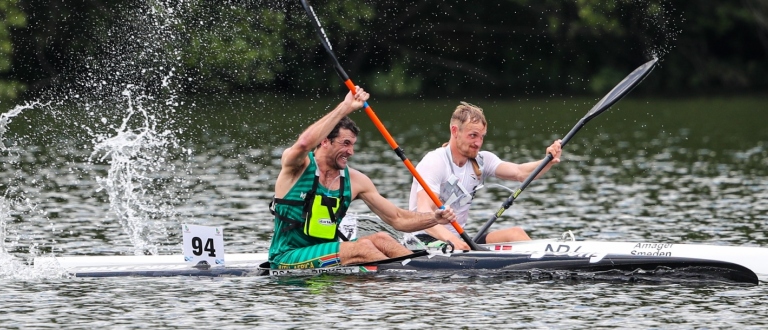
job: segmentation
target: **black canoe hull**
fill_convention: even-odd
[[[657,275],[664,275],[664,278],[685,278],[692,281],[699,279],[703,281],[720,281],[740,283],[758,284],[758,277],[753,271],[743,266],[727,262],[703,259],[613,254],[577,254],[555,253],[529,254],[495,254],[491,252],[470,252],[412,258],[405,262],[387,262],[378,264],[378,271],[402,272],[415,271],[468,271],[485,273],[535,270],[572,272],[594,274],[610,272],[614,274],[623,273],[635,277]]]
[[[71,270],[72,276],[83,277],[148,276],[153,277],[182,276],[211,277],[276,275],[299,276],[321,274],[351,274],[368,273],[391,274],[414,273],[433,273],[437,274],[447,272],[486,275],[491,276],[508,274],[530,276],[534,274],[553,274],[552,276],[580,279],[604,279],[620,278],[631,281],[635,279],[647,281],[697,282],[721,282],[751,284],[758,284],[759,280],[754,272],[743,266],[723,261],[689,258],[590,253],[496,253],[488,251],[471,251],[448,254],[430,254],[425,251],[415,251],[413,255],[371,263],[350,266],[315,269],[270,269],[268,264],[203,269],[178,266],[167,268],[161,266],[145,269],[138,267],[101,267],[98,271],[80,270]]]

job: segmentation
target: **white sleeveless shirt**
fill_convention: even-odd
[[[458,222],[462,228],[466,225],[473,196],[475,191],[484,181],[488,177],[495,177],[496,169],[502,161],[499,157],[489,151],[480,151],[475,159],[481,169],[481,177],[477,176],[473,168],[471,161],[467,161],[463,166],[459,167],[452,160],[450,147],[446,146],[429,152],[416,166],[416,170],[422,177],[431,190],[436,193],[443,204],[452,208],[457,217]],[[417,205],[417,194],[423,189],[414,177],[410,194],[409,205],[409,210],[416,211]],[[458,235],[452,225],[448,224],[444,226],[454,234]],[[420,231],[413,234],[419,234],[424,232]]]

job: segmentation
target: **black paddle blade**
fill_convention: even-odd
[[[650,73],[657,63],[658,59],[657,57],[652,60],[647,62],[636,69],[632,72],[620,82],[590,110],[584,118],[587,121],[595,117],[607,109],[618,101],[631,91],[635,87]]]
[[[652,71],[659,58],[654,59],[642,65],[636,69],[621,81],[605,96],[570,130],[566,136],[561,139],[561,146],[565,146],[573,137],[586,123],[606,110],[626,95],[636,86]],[[518,196],[533,180],[554,157],[549,153],[547,156],[527,178],[523,182],[520,187],[512,193],[502,205],[500,209],[489,218],[474,237],[476,242],[502,214],[505,210],[509,208]]]
[[[301,0],[301,2],[310,19],[315,27],[318,35],[321,41],[328,49],[328,50],[332,50],[332,48],[328,38],[324,30],[321,25],[319,20],[313,9],[306,0]]]
[[[351,79],[349,77],[342,67],[333,50],[325,31],[320,23],[318,18],[313,9],[306,0],[300,0],[300,1],[312,23],[324,49],[329,56],[328,57],[331,61],[337,73],[341,79],[345,82]]]

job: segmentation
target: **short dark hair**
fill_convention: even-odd
[[[332,140],[338,136],[341,128],[344,128],[349,130],[357,137],[360,131],[359,127],[355,123],[352,119],[345,115],[337,124],[327,137],[330,140]]]
[[[340,129],[344,128],[349,130],[357,137],[360,131],[359,127],[355,123],[352,119],[346,116],[340,120],[327,137],[328,140],[332,140],[338,137]],[[316,147],[317,148],[321,147],[319,143]]]

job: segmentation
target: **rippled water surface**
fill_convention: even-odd
[[[450,328],[581,328],[604,327],[662,328],[764,328],[768,326],[767,279],[752,287],[550,281],[537,281],[481,276],[330,276],[284,279],[254,277],[209,279],[187,278],[127,278],[75,279],[29,266],[33,257],[43,255],[131,255],[137,253],[181,253],[181,222],[224,227],[228,253],[267,252],[273,224],[267,209],[282,150],[309,124],[340,100],[334,98],[291,103],[240,97],[226,102],[189,101],[167,113],[162,106],[135,105],[136,115],[122,131],[119,126],[128,116],[127,106],[108,114],[90,113],[78,105],[33,105],[14,115],[3,136],[0,208],[0,295],[3,305],[0,328],[150,328],[254,328],[362,327],[420,329],[439,326]],[[631,95],[582,129],[564,149],[563,163],[532,184],[492,228],[521,225],[535,238],[553,238],[570,229],[580,238],[614,241],[652,240],[662,242],[725,245],[768,246],[768,133],[765,97],[707,98],[676,100],[635,98]],[[541,158],[548,143],[565,135],[597,99],[568,99],[513,101],[468,100],[485,108],[490,124],[484,148],[498,153],[503,159],[520,162]],[[372,101],[373,107],[413,162],[448,139],[447,121],[458,100],[430,101]],[[362,111],[352,115],[363,130],[350,165],[370,175],[381,193],[400,206],[406,206],[411,176]],[[478,194],[471,215],[476,220],[467,228],[471,236],[510,193],[489,183]],[[354,202],[352,212],[370,213],[362,202]],[[518,184],[492,180],[514,189]]]

